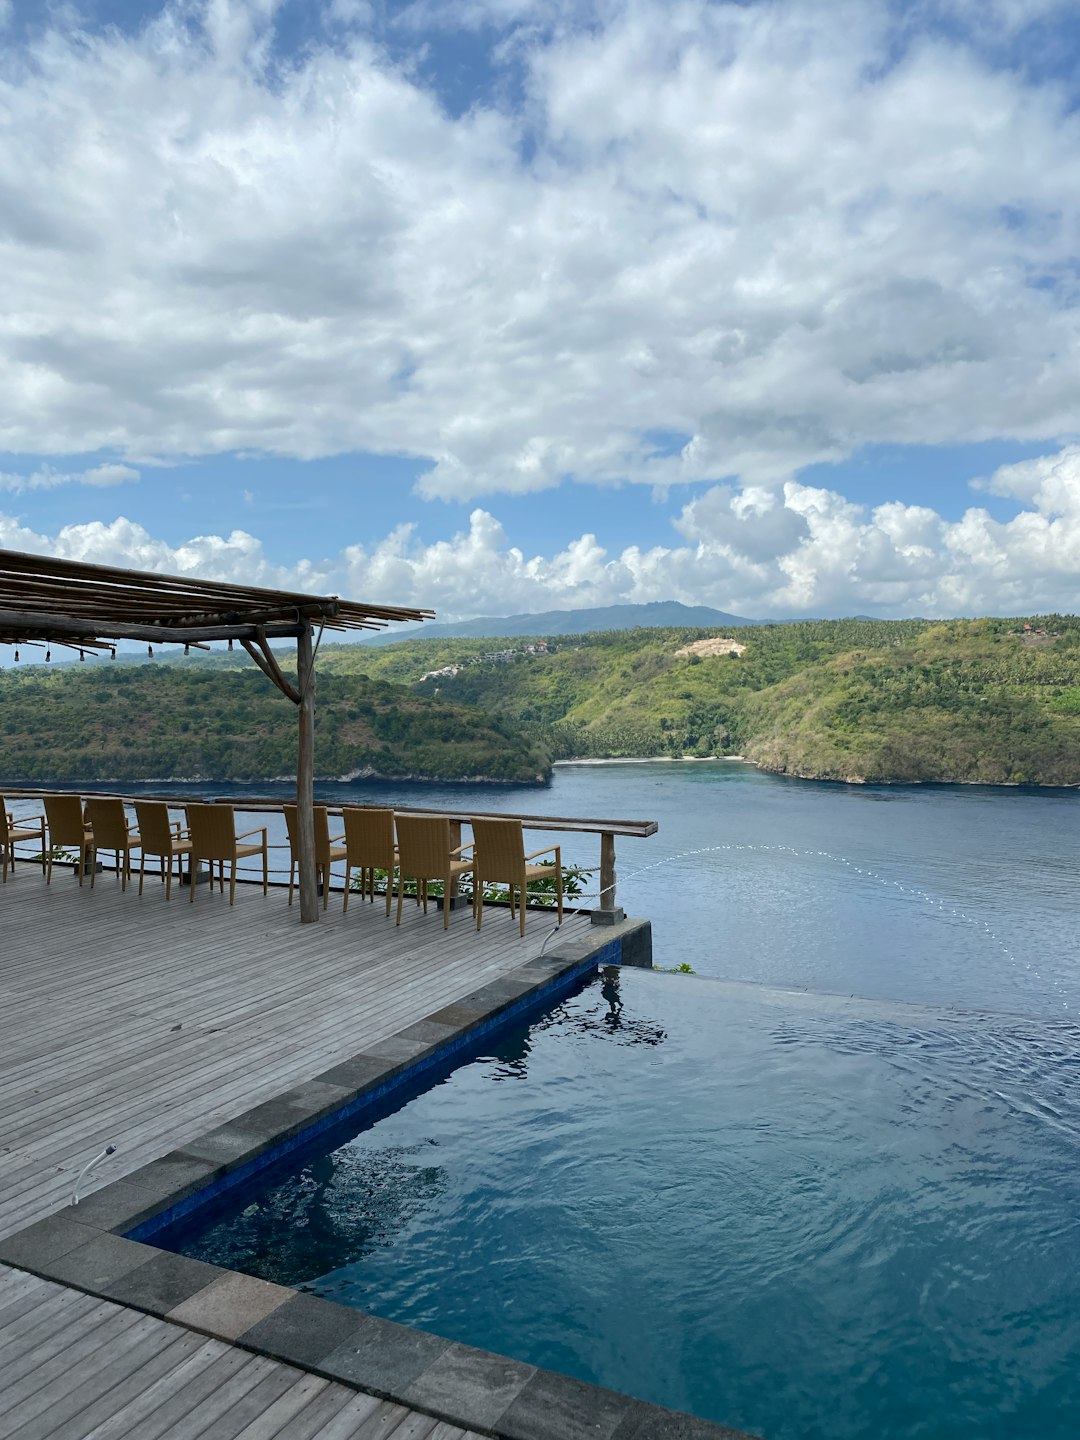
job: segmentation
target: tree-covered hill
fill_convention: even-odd
[[[855,780],[1080,784],[1080,618],[1054,616],[949,622],[850,620],[739,628],[733,637],[742,653],[678,653],[714,631],[656,630],[504,642],[477,640],[411,641],[361,654],[342,646],[328,653],[324,663],[340,673],[356,668],[414,686],[419,692],[492,710],[535,735],[557,757],[741,753],[769,768],[807,777]]]
[[[295,774],[297,718],[295,707],[243,656],[224,663],[113,665],[107,660],[53,670],[38,666],[0,671],[0,778],[9,783],[115,781],[161,779],[255,780]],[[327,673],[319,676],[315,755],[316,775],[325,778],[361,775],[435,780],[477,778],[524,783],[543,781],[549,774],[548,756],[517,727],[395,685],[351,675]]]
[[[326,644],[320,649],[316,765],[321,776],[372,774],[394,778],[536,780],[549,774],[549,758],[742,754],[767,768],[806,777],[858,781],[959,781],[1080,785],[1080,618],[1052,617],[945,622],[853,620],[742,627],[729,637],[715,630],[649,629],[541,638],[412,640],[381,648]],[[52,671],[39,667],[0,672],[0,779],[89,781],[157,778],[256,779],[291,774],[295,766],[295,711],[244,656],[217,653],[173,664],[113,665],[106,660]]]

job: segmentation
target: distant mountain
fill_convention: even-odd
[[[406,631],[398,627],[364,637],[363,644],[383,645],[404,639],[484,638],[523,636],[547,636],[630,630],[637,628],[727,628],[754,625],[756,621],[703,606],[689,606],[673,601],[667,601],[494,617],[483,617],[457,623],[429,624]]]

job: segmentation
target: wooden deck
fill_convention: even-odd
[[[436,1420],[160,1320],[0,1266],[0,1436],[34,1440],[211,1440],[480,1440],[474,1433]]]
[[[81,889],[70,872],[56,872],[50,888],[30,864],[21,864],[0,895],[0,1236],[13,1232],[66,1206],[79,1169],[109,1142],[118,1152],[96,1169],[84,1195],[466,994],[536,954],[553,921],[533,911],[524,941],[505,912],[488,910],[479,936],[467,909],[453,913],[448,934],[435,907],[426,916],[410,901],[400,930],[375,906],[353,899],[344,917],[336,895],[319,925],[302,926],[282,892],[239,886],[236,904],[200,885],[192,905],[184,888],[167,903],[155,877],[141,899],[106,873]],[[148,1436],[343,1437],[393,1436],[395,1440],[451,1440],[464,1432],[176,1327],[0,1266],[0,1438]],[[166,1424],[147,1429],[146,1394],[160,1394]],[[588,923],[575,917],[564,935]]]

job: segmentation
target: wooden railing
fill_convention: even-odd
[[[467,825],[472,818],[519,819],[527,830],[600,835],[598,896],[597,911],[607,914],[617,910],[616,838],[646,838],[658,832],[656,820],[627,820],[567,817],[502,811],[458,810],[403,805],[393,807],[397,814],[447,816],[451,821],[455,836],[454,844],[460,843],[462,825]],[[264,797],[200,797],[163,794],[155,791],[151,794],[134,795],[115,790],[83,789],[74,792],[6,787],[0,792],[6,799],[39,801],[59,793],[76,793],[85,798],[117,798],[130,805],[137,799],[153,799],[179,809],[195,801],[229,804],[239,811],[283,814],[284,800]],[[340,815],[346,810],[390,807],[326,802],[329,815]]]

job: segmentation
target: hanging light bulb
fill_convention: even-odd
[[[48,649],[45,658],[46,662],[51,662],[51,649]]]
[[[80,650],[79,655],[80,653],[80,662],[84,662],[86,657],[85,652]]]
[[[152,645],[148,645],[148,656],[152,658],[154,653]]]
[[[228,641],[228,648],[229,652],[233,652],[234,646],[233,639],[230,637]]]
[[[184,649],[184,656],[188,656],[190,652],[190,648],[188,644],[185,644]]]
[[[17,664],[20,659],[19,651],[17,647],[15,650],[14,659]]]

